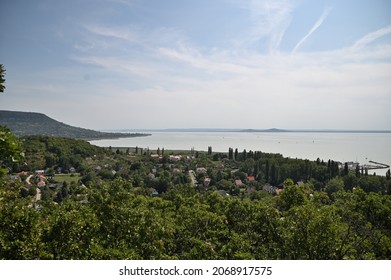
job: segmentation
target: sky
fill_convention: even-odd
[[[75,126],[94,129],[220,128],[343,129],[391,129],[391,1],[385,0],[290,0],[160,0],[2,0],[0,4],[0,62],[6,69],[6,90],[0,97],[0,109],[43,113],[59,121]]]

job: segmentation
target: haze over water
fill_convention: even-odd
[[[237,148],[241,152],[243,149],[271,153],[279,153],[286,157],[315,160],[319,157],[322,160],[326,161],[330,159],[342,162],[351,161],[363,164],[371,160],[386,164],[391,165],[391,151],[389,148],[391,141],[391,133],[385,133],[297,133],[293,132],[275,133],[271,132],[263,133],[252,132],[248,133],[242,132],[152,132],[151,136],[145,137],[127,138],[91,141],[92,144],[106,147],[110,146],[115,147],[140,147],[155,150],[159,147],[169,150],[189,150],[193,148],[196,150],[206,151],[208,146],[212,146],[213,152],[227,152],[230,147],[234,149]],[[385,175],[386,169],[379,170],[369,170],[370,175],[374,172],[379,175]]]

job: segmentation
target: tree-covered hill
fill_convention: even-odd
[[[55,120],[41,113],[12,111],[0,110],[0,124],[9,128],[16,136],[39,135],[63,137],[82,139],[103,139],[127,137],[147,136],[149,134],[129,133],[113,133],[103,132],[71,126]]]

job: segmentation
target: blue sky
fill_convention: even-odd
[[[0,61],[6,68],[6,92],[0,96],[0,109],[39,112],[71,125],[95,129],[126,128],[186,128],[190,127],[237,128],[258,128],[391,129],[391,24],[391,0],[298,1],[269,0],[261,1],[217,0],[153,0],[70,0],[66,1],[46,0],[3,0],[0,5]]]

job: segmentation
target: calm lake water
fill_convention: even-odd
[[[330,159],[341,162],[352,161],[364,164],[371,160],[391,165],[391,133],[298,133],[292,132],[276,133],[270,132],[264,133],[248,132],[151,132],[152,136],[144,137],[89,141],[92,144],[103,147],[133,147],[137,146],[154,150],[159,147],[161,148],[177,150],[188,150],[192,149],[206,151],[210,145],[214,152],[227,152],[230,147],[243,151],[243,149],[255,151],[260,151],[272,153],[279,153],[286,157],[316,160],[318,157],[326,161]],[[384,175],[387,169],[375,170],[378,175]]]

